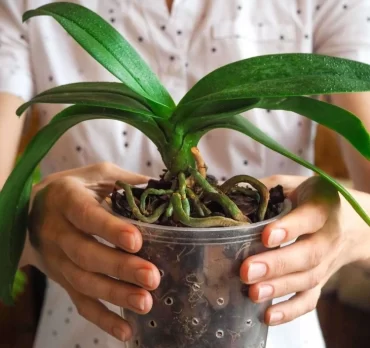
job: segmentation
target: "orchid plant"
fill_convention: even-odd
[[[337,189],[363,219],[370,225],[370,218],[344,187],[320,169],[284,148],[240,114],[254,108],[293,111],[335,131],[347,140],[365,158],[370,159],[370,136],[359,119],[348,111],[312,97],[327,94],[370,91],[370,66],[359,62],[333,57],[310,54],[278,54],[259,56],[235,62],[214,70],[196,83],[176,105],[168,92],[144,61],[127,41],[105,20],[87,8],[71,3],[51,3],[24,13],[23,21],[39,16],[51,16],[96,60],[121,82],[84,82],[59,86],[40,93],[17,110],[18,116],[35,103],[58,103],[71,105],[58,114],[34,136],[9,177],[0,195],[0,299],[11,304],[13,284],[26,235],[28,214],[33,172],[37,166],[53,145],[68,129],[81,122],[96,119],[107,119],[118,120],[131,125],[146,135],[156,146],[164,163],[165,171],[160,181],[163,187],[157,188],[150,187],[138,191],[125,183],[116,183],[123,190],[126,205],[133,218],[150,223],[171,219],[182,225],[193,227],[229,226],[250,223],[250,219],[231,198],[231,193],[238,190],[247,196],[253,196],[258,202],[256,221],[264,220],[269,199],[269,192],[264,185],[255,178],[245,175],[235,176],[219,186],[208,178],[204,162],[197,148],[197,144],[206,133],[217,128],[225,128],[240,132],[284,156],[317,173]],[[223,216],[213,214],[208,202],[216,202],[223,210]],[[237,185],[242,182],[250,184],[255,190],[244,190]]]

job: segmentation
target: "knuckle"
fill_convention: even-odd
[[[98,171],[104,174],[111,173],[114,169],[115,171],[116,166],[112,163],[107,161],[100,162],[102,163],[97,164]]]
[[[90,284],[88,273],[83,272],[79,272],[75,271],[77,272],[72,272],[69,276],[71,284],[74,288],[76,290],[82,293],[85,293],[87,288],[91,286],[91,282]]]
[[[72,254],[72,258],[75,264],[81,268],[87,270],[89,270],[89,264],[88,249],[84,248],[86,247],[83,248],[79,245],[75,245]]]
[[[88,319],[89,315],[88,307],[85,304],[84,306],[84,302],[77,302],[76,304],[75,302],[76,309],[78,314],[86,319]]]
[[[274,271],[275,275],[280,275],[285,274],[287,267],[286,268],[286,263],[284,259],[281,255],[277,254],[274,261]]]
[[[310,289],[317,287],[321,282],[322,278],[321,274],[317,271],[319,270],[310,270],[308,273],[308,285]]]
[[[107,301],[113,304],[118,304],[119,302],[120,295],[119,294],[121,293],[120,289],[116,286],[114,286],[110,285],[107,292]]]
[[[308,256],[307,254],[308,261],[307,268],[313,268],[319,265],[321,262],[324,256],[323,251],[320,244],[317,242],[313,241],[312,237],[310,240],[306,240],[305,250],[307,250]]]

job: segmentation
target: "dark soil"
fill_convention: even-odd
[[[259,205],[260,198],[258,192],[251,188],[246,188],[241,192],[237,190],[233,190],[227,195],[251,221],[253,223],[258,221],[257,216],[257,212]],[[265,219],[266,220],[274,217],[281,212],[285,197],[283,192],[283,188],[280,184],[270,189],[270,197]],[[112,207],[115,212],[127,218],[136,220],[126,200],[124,192],[120,192],[120,188],[116,187],[112,194]],[[171,182],[165,181],[161,178],[160,180],[150,180],[146,188],[133,188],[132,190],[136,199],[136,203],[139,207],[141,194],[148,188],[163,189],[167,190],[171,188]],[[212,212],[211,216],[221,216],[228,217],[225,213],[223,209],[218,203],[206,201],[201,195],[200,199]],[[148,198],[148,211],[150,212],[171,198],[168,194],[163,196],[154,196]],[[163,215],[155,224],[166,226],[185,227],[180,223],[167,218]],[[207,181],[217,188],[217,180],[211,175],[207,175]],[[190,217],[198,217],[196,210],[191,206]],[[198,193],[199,188],[195,187],[193,192]]]

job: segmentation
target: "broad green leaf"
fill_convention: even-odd
[[[210,101],[229,100],[251,98],[260,98],[317,95],[339,93],[370,91],[370,65],[346,59],[313,54],[292,53],[290,54],[277,54],[254,57],[232,63],[217,69],[207,75],[192,87],[179,103],[176,113],[180,113],[184,116],[199,107],[203,102]],[[186,112],[182,112],[182,108],[186,108]]]
[[[157,145],[158,150],[162,153],[166,145],[162,132],[153,120],[141,115],[113,109],[83,106],[72,106],[67,108],[54,117],[52,121],[38,132],[33,138],[18,161],[0,193],[0,297],[8,303],[12,303],[12,288],[15,274],[23,246],[27,225],[28,205],[32,183],[32,174],[39,163],[59,138],[71,127],[81,122],[94,119],[111,119],[125,122],[135,127],[142,132]]]
[[[194,146],[198,143],[201,137],[209,131],[213,129],[220,128],[230,129],[238,131],[244,134],[269,148],[274,151],[317,173],[335,187],[351,205],[366,223],[370,226],[370,218],[364,210],[347,190],[333,178],[317,167],[289,151],[278,143],[241,115],[235,115],[227,120],[215,121],[211,122],[208,120],[202,124],[200,122],[197,128],[191,133],[189,133],[186,140]]]
[[[25,179],[21,184],[20,195],[14,194],[14,185],[5,185],[0,193],[0,298],[4,303],[9,305],[14,303],[14,295],[18,292],[14,290],[15,281],[15,277],[17,273],[19,261],[22,253],[26,235],[28,216],[29,202],[32,186],[32,176]],[[10,215],[6,215],[9,213],[8,207],[12,208]]]
[[[140,114],[150,118],[158,118],[158,116],[154,115],[149,109],[140,102],[125,95],[120,95],[122,94],[108,92],[103,89],[100,91],[79,91],[64,89],[61,92],[59,87],[57,87],[34,97],[33,99],[23,105],[16,111],[19,116],[29,107],[34,104],[41,103],[77,104],[111,108]]]
[[[121,81],[133,90],[146,98],[156,112],[163,116],[169,116],[175,105],[171,97],[159,80],[146,63],[126,40],[121,36],[119,32],[101,17],[92,11],[78,4],[63,2],[55,2],[40,7],[36,9],[25,12],[23,16],[24,21],[36,16],[51,16],[97,61]],[[152,99],[155,103],[150,103]],[[162,107],[157,106],[162,103]]]
[[[256,99],[238,99],[238,103],[235,104],[236,108],[232,108],[232,102],[230,105],[230,100],[226,100],[224,106],[222,106],[222,101],[215,102],[215,107],[209,107],[215,114],[206,115],[197,114],[205,108],[197,110],[194,118],[190,117],[177,122],[178,127],[182,127],[186,133],[191,132],[194,127],[198,127],[199,124],[212,124],[212,122],[219,122],[237,113],[233,111],[238,109],[244,111],[254,108],[260,108],[276,110],[283,110],[295,112],[329,128],[341,135],[356,149],[366,158],[370,160],[370,135],[363,124],[360,119],[350,112],[344,109],[331,104],[308,97],[287,97],[285,98],[265,98],[261,99],[254,104],[250,104],[249,102]],[[229,107],[231,111],[228,113],[224,111]],[[209,102],[205,105],[213,104]]]

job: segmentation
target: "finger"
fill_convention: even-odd
[[[95,300],[76,291],[65,280],[62,285],[67,291],[76,307],[79,314],[87,320],[100,328],[104,331],[122,341],[126,341],[130,339],[132,335],[132,330],[128,322],[115,313],[107,309],[104,304],[97,300]]]
[[[320,234],[316,234],[308,238],[297,242],[291,245],[252,256],[246,259],[242,264],[240,270],[240,274],[241,280],[248,284],[251,284],[262,281],[283,276],[292,273],[313,269],[321,263],[330,248],[331,240]]]
[[[297,293],[312,289],[318,286],[322,286],[326,282],[327,277],[320,267],[307,271],[290,274],[280,278],[272,279],[267,282],[261,282],[250,286],[249,291],[249,296],[251,300],[257,303],[261,303],[265,301],[280,297],[294,293]]]
[[[326,202],[318,202],[310,201],[298,207],[280,219],[272,223],[265,227],[262,233],[262,242],[267,247],[276,247],[294,240],[300,236],[314,233],[323,227],[327,220],[332,206]]]
[[[57,244],[64,252],[77,266],[86,271],[108,275],[119,279],[145,288],[152,291],[158,287],[160,280],[160,274],[157,268],[151,263],[137,256],[126,253],[120,250],[109,247],[100,243],[94,239],[84,234],[71,225],[66,224],[66,228],[64,229],[63,233],[59,233]]]
[[[64,217],[69,221],[78,229],[88,234],[95,235],[101,237],[105,240],[130,252],[136,252],[141,248],[142,242],[142,237],[140,232],[134,225],[130,224],[106,211],[96,200],[86,188],[82,186],[78,180],[68,179],[58,181],[59,191],[64,194],[60,194],[59,208]]]
[[[142,314],[148,313],[151,308],[153,303],[152,298],[148,291],[103,275],[98,274],[85,271],[79,268],[66,258],[60,263],[61,271],[64,277],[72,286],[78,292],[94,299],[100,299],[106,301],[123,308],[127,308],[137,313]]]
[[[321,293],[321,287],[316,287],[316,288],[306,291],[297,294],[290,299],[284,302],[279,303],[272,306],[267,309],[265,315],[265,320],[266,324],[273,326],[278,325],[289,322],[303,315],[312,311],[316,308],[317,304],[319,298]]]
[[[262,241],[265,246],[270,247],[275,247],[288,242],[292,241],[300,236],[316,232],[326,223],[331,213],[336,210],[340,203],[340,199],[338,193],[333,186],[326,181],[319,177],[312,177],[301,184],[289,197],[292,201],[294,206],[299,206],[288,214],[266,226],[262,234]]]

